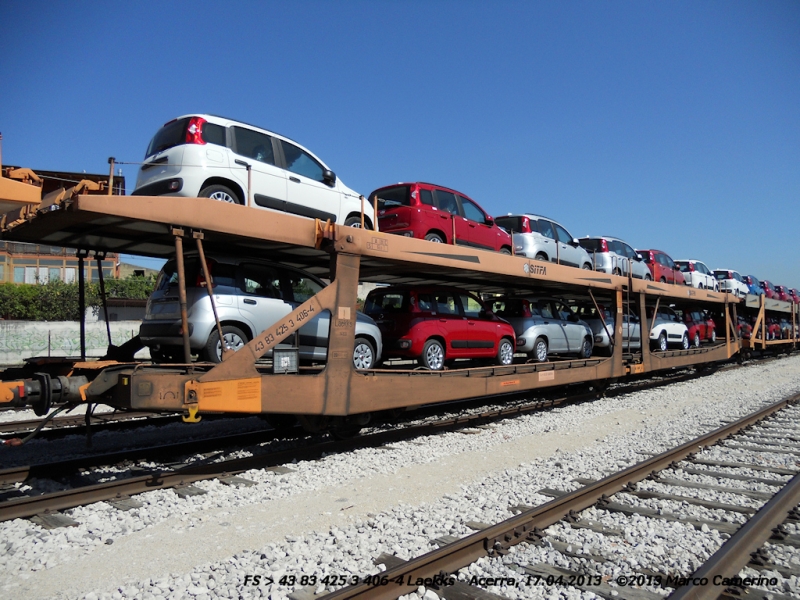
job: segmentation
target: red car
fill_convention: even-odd
[[[797,289],[794,288],[789,289],[789,290],[791,301],[795,304],[800,304],[800,291],[799,293]]]
[[[710,318],[701,310],[683,311],[683,323],[687,326],[689,339],[692,346],[696,347],[700,346],[701,341],[708,340],[713,343],[716,342],[715,322]]]
[[[775,285],[774,288],[776,294],[775,298],[782,301],[789,302],[793,301],[792,300],[787,287],[779,285]]]
[[[666,283],[685,285],[685,279],[683,274],[670,256],[662,251],[658,250],[636,250],[643,258],[644,262],[648,265],[652,273],[653,280]]]
[[[752,334],[752,325],[747,322],[743,316],[739,315],[737,319],[737,334],[740,339],[750,339]]]
[[[476,203],[465,195],[452,189],[426,183],[400,183],[375,190],[369,195],[369,202],[374,205],[377,198],[379,230],[400,235],[422,239],[434,242],[451,244],[455,233],[455,243],[511,255],[512,242],[509,233],[495,224],[494,220]]]
[[[512,363],[516,340],[513,327],[507,322],[494,315],[476,296],[461,289],[439,286],[410,287],[396,286],[375,289],[368,294],[363,311],[375,320],[382,333],[384,346],[383,357],[416,358],[421,365],[432,370],[441,370],[447,361],[459,358],[489,358],[501,365],[508,365]]]
[[[781,339],[781,328],[777,320],[771,317],[765,317],[764,322],[764,327],[766,330],[766,339],[769,340]],[[754,338],[761,339],[761,325],[755,332]],[[753,316],[750,321],[754,327],[758,317]]]
[[[773,298],[777,299],[777,295],[773,284],[767,280],[761,280],[760,283],[761,288],[763,289],[767,298],[773,299]]]

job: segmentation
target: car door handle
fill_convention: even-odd
[[[447,319],[441,318],[440,317],[439,321],[444,323],[447,322]]]
[[[289,180],[294,182],[296,183],[300,183],[300,179],[296,177],[290,175]]]
[[[242,301],[246,304],[252,305],[256,305],[257,303],[257,301],[252,299],[247,298]]]

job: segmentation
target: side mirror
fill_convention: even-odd
[[[643,256],[641,254],[637,253],[636,256],[636,260],[640,262],[644,260]]]
[[[493,218],[493,217],[487,215],[485,218],[485,223],[489,226],[494,226],[495,222]]]
[[[576,314],[572,313],[568,316],[567,320],[570,322],[575,323],[576,323],[580,320],[578,316]]]
[[[325,170],[322,175],[323,179],[323,183],[331,187],[335,186],[336,181],[336,177],[335,173],[330,170]]]
[[[580,244],[579,240],[577,238],[573,238],[570,243],[573,247],[578,247]]]

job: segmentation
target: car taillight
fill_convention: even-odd
[[[609,248],[606,240],[601,238],[600,243],[599,252],[601,252],[605,253],[609,252]]]
[[[528,217],[524,217],[523,216],[521,225],[522,231],[523,233],[527,233],[531,232],[530,225],[530,221]]]
[[[647,252],[644,258],[645,258],[646,262],[653,263],[655,262],[654,252],[650,251],[648,252]]]
[[[200,117],[192,117],[189,122],[186,132],[186,143],[204,145],[206,144],[202,137],[202,128],[206,121],[206,120]]]
[[[198,265],[198,273],[195,284],[195,288],[206,287],[206,281],[203,270],[201,265]],[[213,286],[213,273],[214,269],[215,261],[207,258],[207,264],[209,275],[212,280],[212,288]]]

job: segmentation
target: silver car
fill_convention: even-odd
[[[313,275],[288,267],[257,259],[212,257],[208,259],[213,283],[214,297],[226,347],[236,351],[326,286]],[[176,266],[175,259],[166,262],[159,275],[155,290],[148,300],[146,312],[140,331],[141,342],[150,348],[151,355],[156,362],[183,362],[183,352]],[[200,263],[196,255],[187,255],[185,262],[190,348],[204,360],[221,362],[222,348]],[[371,369],[379,362],[382,350],[382,337],[377,325],[369,316],[358,311],[357,315],[353,361],[356,369]],[[330,314],[327,310],[299,329],[299,359],[310,361],[325,361],[327,357],[328,334],[330,326]]]
[[[642,257],[627,243],[617,238],[603,236],[601,237],[584,237],[579,240],[581,246],[591,255],[593,268],[598,271],[616,275],[627,276],[630,271],[633,277],[646,280],[652,280],[652,273]]]
[[[549,354],[572,354],[587,359],[592,355],[593,341],[593,334],[589,326],[578,318],[566,303],[558,299],[544,298],[505,297],[491,300],[493,312],[510,323],[514,328],[517,340],[516,351],[526,353],[538,362],[545,362]]]
[[[548,218],[527,213],[522,215],[509,215],[495,218],[495,223],[513,235],[513,241],[516,255],[587,269],[593,269],[590,255],[580,245],[579,240],[575,238],[560,224]]]
[[[611,351],[615,325],[614,316],[609,309],[601,305],[602,317],[594,305],[582,305],[576,307],[575,311],[579,318],[591,328],[594,338],[594,348],[598,354],[610,355]],[[622,331],[623,343],[623,353],[629,350],[639,350],[641,346],[641,331],[639,319],[635,314],[629,312],[623,315]]]

